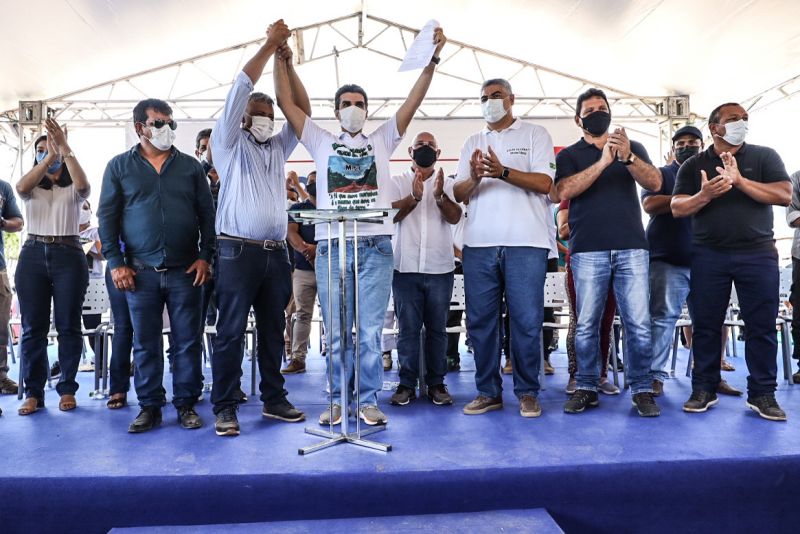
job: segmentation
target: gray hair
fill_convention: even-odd
[[[263,93],[259,92],[255,92],[250,95],[248,99],[248,103],[251,102],[266,103],[264,104],[274,105],[273,99],[269,96]]]
[[[509,94],[513,94],[513,92],[510,84],[507,80],[500,78],[494,78],[496,79],[491,79],[484,81],[481,87],[481,93],[487,87],[491,85],[499,85],[503,87]]]

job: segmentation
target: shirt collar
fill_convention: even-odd
[[[518,130],[521,126],[521,121],[519,118],[515,118],[514,122],[505,129],[500,131],[501,132],[508,130]],[[499,133],[498,131],[489,129],[486,125],[481,131],[482,134],[487,135],[493,132]]]
[[[707,148],[706,152],[710,158],[721,159],[719,155],[715,152],[713,143]],[[747,143],[743,143],[739,148],[736,153],[736,155],[745,154],[747,150]]]
[[[367,139],[367,137],[363,132],[363,130],[356,135],[355,137],[351,136],[349,132],[342,130],[337,138],[341,141],[352,140],[359,138],[363,139]]]

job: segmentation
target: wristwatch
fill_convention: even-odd
[[[63,155],[64,160],[65,159],[70,157],[74,158],[75,156],[74,152],[73,151],[69,151],[69,152]]]
[[[628,159],[622,162],[624,165],[628,166],[634,163],[635,162],[637,158],[633,152],[631,152]]]
[[[503,180],[507,180],[509,176],[510,172],[510,169],[504,166],[503,171],[500,177]]]
[[[440,62],[440,57],[434,56],[432,56],[430,62],[436,65],[438,65]]]

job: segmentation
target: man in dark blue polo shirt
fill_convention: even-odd
[[[642,190],[641,197],[643,210],[651,216],[646,232],[650,253],[649,275],[650,279],[650,305],[653,352],[652,369],[654,396],[663,394],[663,385],[669,376],[664,370],[669,357],[675,325],[680,316],[683,305],[689,293],[689,269],[691,261],[691,220],[687,218],[676,219],[672,215],[670,204],[678,170],[685,161],[702,150],[703,146],[702,134],[698,128],[688,125],[678,129],[672,138],[672,149],[675,160],[660,169],[663,183],[659,191]]]
[[[716,392],[720,378],[720,361],[721,331],[731,292],[731,282],[735,283],[742,315],[746,326],[745,353],[748,370],[748,406],[766,419],[784,421],[786,416],[774,397],[777,381],[777,341],[775,325],[779,302],[778,254],[774,243],[772,205],[788,205],[791,201],[791,183],[780,156],[770,148],[744,143],[748,127],[748,114],[740,104],[728,103],[715,108],[709,117],[709,128],[714,140],[714,145],[684,163],[679,170],[671,206],[674,217],[692,217],[692,244],[690,299],[693,310],[694,369],[692,375],[692,394],[682,409],[688,412],[703,412],[717,402]]]
[[[175,124],[170,106],[161,100],[147,99],[137,104],[133,111],[134,124],[140,143],[109,161],[104,175],[98,215],[103,253],[112,271],[113,282],[118,289],[126,291],[134,333],[135,386],[141,410],[128,432],[146,432],[161,422],[161,408],[166,402],[163,380],[162,311],[166,304],[172,332],[173,403],[177,409],[181,426],[188,429],[199,428],[203,422],[192,407],[202,392],[203,378],[201,368],[201,286],[211,278],[210,261],[214,252],[214,209],[211,195],[202,166],[197,160],[173,147]],[[120,249],[120,240],[125,243],[125,253]]]
[[[636,190],[636,183],[653,192],[661,187],[661,173],[651,164],[644,146],[628,138],[623,128],[609,133],[611,118],[607,99],[601,90],[589,89],[577,98],[575,122],[583,131],[582,139],[558,153],[556,160],[556,186],[561,199],[570,201],[569,217],[571,265],[575,285],[577,316],[576,346],[578,367],[576,375],[577,389],[564,406],[566,413],[581,413],[587,407],[598,406],[599,358],[599,339],[600,323],[609,287],[613,286],[625,332],[625,361],[634,404],[640,416],[653,417],[661,414],[653,398],[650,369],[652,357],[649,304],[648,271],[649,257]]]

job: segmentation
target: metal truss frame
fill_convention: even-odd
[[[119,128],[129,122],[131,110],[137,101],[148,96],[142,87],[158,79],[160,88],[169,83],[166,99],[173,108],[176,120],[192,122],[215,120],[222,109],[225,95],[234,76],[265,38],[260,38],[135,73],[41,101],[21,102],[19,108],[0,113],[0,147],[20,150],[19,159],[41,129],[43,120],[49,115],[74,128]],[[515,92],[515,116],[528,119],[571,118],[574,114],[574,97],[589,87],[600,87],[608,95],[615,121],[624,124],[655,124],[667,139],[674,129],[689,119],[689,96],[641,96],[514,57],[449,39],[442,53],[437,76],[454,80],[462,96],[426,98],[418,112],[418,118],[446,120],[482,117],[477,96],[481,82],[487,75],[504,77],[514,84],[516,79],[526,89]],[[362,49],[399,63],[419,30],[367,14],[363,9],[352,14],[293,29],[291,42],[294,52],[294,60],[302,77],[303,65],[324,61],[332,62],[331,73],[339,83],[339,61],[343,55]],[[406,97],[370,96],[370,119],[391,117]],[[334,119],[332,98],[311,98],[315,118]],[[194,80],[201,79],[207,82],[187,87],[184,78],[191,70]]]

